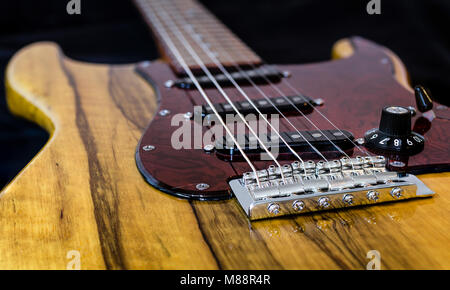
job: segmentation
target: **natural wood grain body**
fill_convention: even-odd
[[[153,89],[133,72],[133,65],[121,66],[94,65],[75,62],[64,57],[54,44],[40,43],[23,49],[10,63],[7,74],[8,103],[12,112],[39,123],[52,134],[50,141],[37,156],[1,194],[0,203],[0,269],[65,269],[68,262],[66,255],[71,249],[81,252],[81,265],[83,269],[173,269],[177,268],[212,269],[365,269],[367,262],[366,253],[371,250],[379,250],[383,269],[450,268],[450,222],[449,173],[421,176],[422,180],[438,194],[433,198],[347,210],[249,223],[235,200],[219,202],[191,202],[174,198],[152,188],[143,180],[136,167],[134,158],[135,146],[156,108]]]

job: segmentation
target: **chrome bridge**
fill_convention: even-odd
[[[316,163],[312,161],[302,163],[298,161],[284,165],[280,168],[271,165],[268,169],[257,171],[257,177],[254,172],[245,173],[242,178],[231,180],[229,184],[234,194],[247,215],[252,220],[295,214],[365,205],[369,205],[412,198],[432,196],[434,193],[414,175],[386,171],[386,159],[382,156],[368,157],[344,158],[327,162],[321,161]]]

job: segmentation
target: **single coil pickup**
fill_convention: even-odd
[[[280,133],[282,140],[278,135],[274,134],[270,136],[262,134],[263,135],[258,136],[262,143],[272,151],[276,148],[279,153],[287,153],[291,152],[286,143],[296,152],[314,152],[313,146],[321,152],[328,152],[339,151],[336,146],[344,151],[352,149],[354,145],[353,141],[354,137],[350,132],[343,130],[316,130],[314,131],[285,132]],[[235,137],[235,138],[240,146],[246,154],[262,153],[266,152],[254,135],[241,135]],[[225,155],[239,155],[241,154],[237,147],[233,142],[231,138],[225,136],[221,140],[217,140],[215,145],[217,153]]]
[[[255,69],[245,70],[234,72],[228,73],[231,77],[237,84],[242,85],[250,85],[251,83],[249,79],[256,84],[260,84],[267,83],[267,79],[273,82],[279,82],[283,74],[278,71],[274,66],[262,66]],[[190,78],[183,78],[175,81],[174,86],[184,89],[194,89],[196,88],[193,82]],[[222,87],[234,86],[230,79],[227,75],[223,74],[217,74],[213,76],[216,82]],[[209,76],[197,76],[196,79],[202,88],[211,88],[216,86],[212,81]]]
[[[259,114],[255,108],[256,107],[261,113],[266,114],[278,113],[279,111],[285,114],[292,112],[298,114],[298,110],[300,110],[304,113],[308,113],[312,111],[312,105],[315,106],[320,105],[320,100],[312,100],[311,98],[304,96],[290,96],[286,97],[277,97],[268,99],[260,99],[252,100],[254,107],[248,100],[233,102],[233,104],[242,115],[255,114],[256,116]],[[224,118],[228,115],[235,115],[236,112],[230,103],[218,103],[213,105],[219,115]],[[214,113],[212,109],[209,105],[202,106],[202,117],[208,116],[215,117]],[[233,119],[239,120],[239,118],[235,118]]]

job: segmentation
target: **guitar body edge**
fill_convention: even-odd
[[[134,65],[100,65],[83,63],[67,59],[54,43],[37,43],[22,49],[11,61],[6,72],[7,102],[12,113],[37,123],[51,134],[49,141],[41,151],[0,194],[0,269],[66,269],[74,266],[73,260],[79,261],[82,269],[363,269],[367,265],[366,252],[376,249],[382,254],[382,269],[395,269],[450,268],[450,254],[447,248],[450,237],[448,220],[450,173],[444,173],[421,176],[422,180],[438,194],[434,198],[281,219],[249,223],[235,200],[208,202],[182,200],[159,192],[148,185],[137,170],[134,158],[135,147],[157,108],[153,88],[135,72]],[[337,45],[332,55],[342,57],[349,56],[348,46]],[[398,79],[406,86],[406,69],[398,62],[395,69],[403,71]]]

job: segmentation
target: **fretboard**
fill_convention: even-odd
[[[214,69],[218,67],[211,58],[212,53],[219,62],[226,67],[232,68],[237,65],[241,66],[254,65],[260,65],[261,59],[212,14],[199,3],[194,0],[134,0],[146,22],[150,27],[156,38],[163,57],[170,62],[174,70],[178,73],[183,74],[184,70],[170,49],[167,43],[168,36],[190,69],[196,72],[200,72],[200,67],[198,62],[186,46],[186,41],[188,43],[208,69]],[[185,41],[180,39],[180,32],[182,33]],[[208,47],[208,51],[205,51],[205,47]]]

